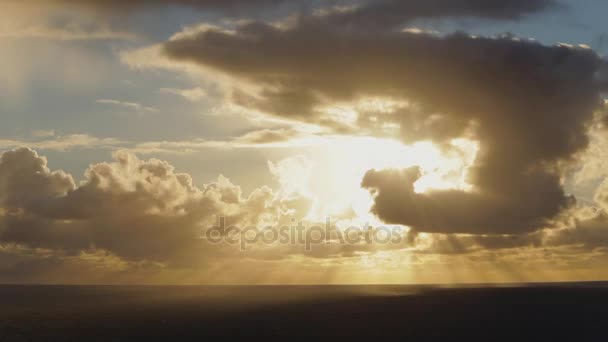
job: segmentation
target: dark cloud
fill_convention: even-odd
[[[391,0],[202,0],[84,0],[80,1],[60,0],[5,0],[0,6],[13,20],[9,20],[6,35],[18,37],[32,37],[54,39],[131,39],[153,38],[148,35],[156,29],[152,26],[148,26],[139,19],[133,20],[133,14],[154,12],[161,16],[165,10],[172,8],[184,8],[190,10],[211,13],[215,19],[240,18],[282,18],[290,14],[298,14],[302,20],[329,23],[335,26],[368,30],[378,27],[396,27],[417,18],[472,17],[500,20],[509,20],[516,19],[523,15],[549,8],[554,4],[552,0],[517,1],[477,0],[434,1],[416,0],[399,1]]]
[[[252,8],[260,6],[271,6],[291,1],[289,0],[132,0],[128,1],[114,0],[84,0],[76,2],[65,0],[35,0],[30,2],[33,4],[64,5],[90,7],[101,9],[108,9],[112,10],[125,9],[135,9],[145,7],[178,6],[184,6],[196,8],[225,9],[248,8]]]
[[[413,245],[415,253],[424,254],[457,255],[479,252],[497,252],[502,250],[526,248],[534,248],[543,246],[543,232],[537,232],[529,234],[503,235],[474,235],[452,234],[428,234],[423,239],[417,234]],[[430,240],[430,243],[426,243],[425,240]]]
[[[532,232],[547,225],[550,220],[572,204],[574,199],[564,194],[557,176],[542,172],[526,175],[525,179],[528,183],[521,187],[494,194],[487,188],[482,191],[465,192],[458,190],[441,190],[421,194],[414,192],[414,184],[421,175],[418,168],[403,170],[368,171],[361,185],[371,190],[376,196],[372,211],[386,222],[408,225],[420,231],[442,233],[497,234],[514,234]],[[514,186],[513,180],[507,179]]]
[[[472,191],[438,191],[426,194],[415,194],[413,185],[419,177],[416,170],[396,171],[370,171],[362,185],[377,194],[374,212],[388,223],[409,225],[422,232],[467,233],[527,233],[541,228],[575,201],[562,189],[563,168],[588,146],[588,127],[600,105],[600,75],[604,62],[592,50],[562,45],[549,46],[508,36],[495,38],[473,37],[460,33],[444,36],[408,32],[347,30],[324,23],[304,21],[293,27],[282,29],[261,23],[242,25],[234,33],[210,29],[167,42],[163,47],[167,56],[177,61],[188,61],[216,70],[257,86],[260,90],[247,96],[239,95],[234,100],[246,106],[277,115],[335,127],[343,122],[323,112],[322,107],[352,102],[362,97],[378,97],[402,100],[407,104],[382,117],[378,124],[390,123],[400,125],[404,142],[430,140],[443,144],[454,138],[465,137],[479,141],[480,149],[468,178]]]
[[[536,233],[521,235],[497,235],[475,236],[472,238],[482,249],[506,249],[526,247],[538,247],[542,245],[542,239],[543,235],[537,232]]]
[[[586,250],[592,250],[598,248],[608,248],[608,214],[604,211],[599,211],[594,215],[584,219],[577,219],[572,227],[567,228],[557,231],[547,239],[547,245],[580,245]]]
[[[133,0],[129,1],[113,0],[83,0],[76,3],[68,0],[32,0],[31,4],[56,4],[76,6],[88,6],[104,9],[132,9],[146,7],[171,6],[182,6],[207,9],[229,9],[265,7],[274,6],[288,3],[300,5],[299,9],[317,7],[321,8],[329,6],[330,10],[334,5],[352,6],[351,10],[329,11],[331,18],[342,24],[349,23],[368,23],[372,21],[383,24],[407,21],[417,18],[430,18],[450,16],[463,16],[484,17],[496,19],[517,19],[523,14],[535,12],[555,5],[555,0],[411,0],[322,0],[314,1],[292,0]]]
[[[464,239],[455,235],[451,235],[447,234],[446,235],[438,234],[433,236],[429,245],[422,249],[416,251],[416,253],[423,254],[457,255],[466,254],[472,252],[475,246],[469,239]]]
[[[380,0],[376,1],[370,1],[364,5],[348,10],[335,11],[320,19],[330,22],[336,26],[367,29],[374,28],[382,29],[399,26],[417,19],[429,19],[457,17],[469,17],[499,20],[516,20],[527,14],[535,13],[547,9],[557,7],[557,2],[553,0],[440,0]]]

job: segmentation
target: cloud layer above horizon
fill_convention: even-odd
[[[366,274],[356,266],[371,258],[395,280],[400,266],[411,269],[460,263],[463,269],[479,267],[487,272],[514,268],[524,257],[532,261],[524,267],[530,274],[542,269],[566,279],[591,277],[605,263],[608,250],[608,179],[597,153],[605,148],[608,62],[588,45],[550,44],[510,34],[487,36],[471,33],[420,29],[417,25],[435,21],[475,20],[487,23],[520,21],[547,12],[569,10],[564,4],[553,0],[522,1],[440,0],[299,1],[295,0],[224,1],[168,0],[142,1],[81,1],[77,6],[62,0],[36,0],[25,5],[13,1],[3,5],[30,20],[8,23],[8,39],[111,40],[115,58],[136,73],[173,74],[172,84],[158,84],[155,96],[172,97],[172,101],[214,112],[208,119],[234,129],[230,136],[188,136],[181,140],[161,138],[149,142],[110,137],[97,138],[85,133],[35,135],[35,140],[25,144],[39,150],[61,151],[94,146],[115,150],[112,161],[90,164],[80,182],[67,172],[50,170],[47,159],[31,148],[15,148],[23,141],[12,136],[0,139],[4,151],[0,157],[0,259],[8,262],[0,270],[0,281],[78,281],[78,276],[67,276],[76,268],[85,275],[100,270],[94,281],[141,282],[193,281],[206,282],[280,282],[289,276],[280,265],[302,264],[307,273],[294,281],[330,282],[319,273],[357,273],[340,281],[355,281]],[[223,176],[203,185],[160,158],[143,159],[136,154],[205,153],[209,150],[280,148],[293,158],[296,148],[358,138],[386,139],[407,146],[429,143],[445,155],[464,155],[462,141],[476,145],[472,160],[444,173],[465,185],[420,191],[418,184],[435,171],[423,164],[365,170],[358,185],[372,196],[369,211],[381,224],[405,227],[403,243],[393,247],[366,244],[345,246],[332,240],[310,251],[299,244],[263,246],[244,253],[229,246],[202,243],[200,234],[223,217],[238,226],[260,226],[285,223],[294,217],[311,225],[323,223],[310,213],[324,205],[292,179],[301,183],[307,167],[286,168],[270,163],[269,175],[280,185],[246,183],[247,192]],[[153,104],[117,97],[126,93],[117,91],[101,93],[88,104],[123,113],[142,121],[160,120],[166,109],[162,100]],[[141,37],[147,26],[136,27],[148,14],[171,12],[199,17],[161,40]],[[351,210],[337,220],[346,225],[356,220]],[[593,197],[582,200],[577,192],[577,184]],[[199,165],[205,174],[211,173],[212,163]],[[240,165],[235,159],[225,158],[226,166]],[[382,262],[380,256],[407,258]],[[237,173],[247,179],[246,168]]]

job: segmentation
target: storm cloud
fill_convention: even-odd
[[[329,115],[322,109],[336,103],[351,103],[362,97],[388,98],[406,103],[375,121],[380,126],[387,123],[400,125],[402,141],[409,143],[426,140],[446,145],[451,139],[465,137],[479,142],[480,150],[467,178],[473,189],[467,192],[458,190],[416,194],[412,186],[420,176],[414,171],[369,171],[362,184],[377,196],[373,212],[387,223],[404,224],[424,232],[461,233],[528,233],[544,227],[558,214],[575,203],[574,198],[566,194],[561,183],[565,170],[588,145],[588,129],[602,103],[600,74],[606,63],[590,49],[563,45],[549,46],[508,36],[487,38],[470,36],[462,33],[441,36],[418,32],[386,30],[372,31],[349,29],[321,22],[304,20],[292,27],[280,28],[259,22],[244,25],[231,32],[211,28],[175,38],[164,45],[166,56],[177,61],[193,62],[256,86],[254,90],[233,89],[234,101],[248,107],[279,116],[334,128],[343,126],[344,122]],[[366,133],[370,127],[352,127]]]

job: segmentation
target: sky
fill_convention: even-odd
[[[123,284],[258,284],[455,283],[608,280],[608,136],[606,131],[608,94],[608,3],[601,0],[312,0],[139,0],[127,2],[115,0],[4,0],[0,7],[0,283]]]

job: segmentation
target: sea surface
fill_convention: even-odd
[[[608,341],[608,282],[589,283],[529,284],[494,286],[489,285],[445,286],[210,286],[46,286],[0,285],[0,342],[11,341],[209,341],[238,340],[323,341],[565,341]]]

